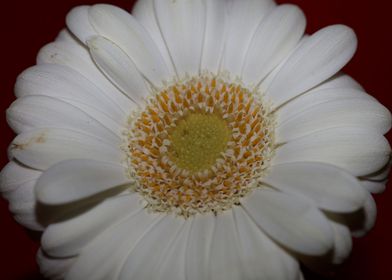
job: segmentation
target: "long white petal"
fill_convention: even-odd
[[[183,76],[186,74],[192,75],[199,74],[200,70],[206,20],[206,8],[205,1],[200,0],[188,1],[156,0],[154,2],[155,11],[160,29],[174,63],[176,71],[179,76]]]
[[[161,30],[160,30],[155,13],[154,6],[154,0],[140,0],[142,1],[137,1],[133,7],[132,14],[135,18],[148,32],[154,41],[158,48],[166,64],[169,69],[170,73],[175,73],[174,69],[174,65],[169,53],[165,42],[162,36]]]
[[[116,145],[121,142],[119,135],[110,130],[92,116],[67,102],[50,97],[44,96],[25,96],[27,97],[18,98],[10,107],[7,111],[7,120],[12,129],[18,133],[29,131],[39,128],[51,127],[60,128],[76,129],[81,131],[85,131],[93,135],[96,135]]]
[[[179,280],[188,279],[185,272],[186,268],[186,263],[187,244],[189,237],[190,233],[190,229],[192,224],[191,220],[187,220],[184,226],[170,245],[161,258],[159,264],[155,270],[157,279]]]
[[[353,31],[348,27],[341,25],[335,25],[324,28],[313,35],[307,40],[293,53],[277,75],[267,91],[266,95],[273,100],[274,107],[277,107],[300,94],[316,86],[329,78],[338,72],[352,57],[355,52],[357,45],[356,37]]]
[[[317,132],[289,142],[278,148],[276,155],[273,160],[274,164],[309,161],[327,163],[335,165],[348,171],[353,175],[358,176],[364,176],[375,172],[383,167],[388,162],[391,149],[387,140],[382,136],[375,133],[371,133],[366,129],[353,128],[336,128]]]
[[[245,0],[243,1],[231,1],[229,9],[227,35],[225,46],[223,61],[222,70],[226,70],[234,76],[240,76],[248,49],[252,38],[258,26],[266,14],[272,10],[276,5],[273,0]]]
[[[20,162],[35,169],[45,170],[58,162],[70,159],[90,159],[116,163],[121,162],[123,156],[119,147],[113,146],[106,143],[99,137],[90,135],[84,132],[74,130],[64,129],[49,128],[47,129],[39,129],[23,133],[17,136],[11,144],[9,154]]]
[[[216,223],[211,246],[211,250],[209,270],[209,279],[214,280],[225,280],[223,279],[231,280],[244,279],[245,271],[241,265],[241,261],[239,253],[240,248],[239,245],[239,241],[236,233],[236,229],[234,217],[232,211],[227,211],[216,216]]]
[[[75,159],[77,160],[69,160],[58,163],[47,170],[43,174],[39,179],[36,186],[36,192],[38,200],[45,204],[51,205],[64,204],[83,199],[108,190],[117,186],[121,186],[130,183],[131,180],[126,177],[123,165],[91,160]]]
[[[106,76],[123,92],[133,101],[140,106],[144,105],[151,91],[146,82],[143,78],[133,62],[123,50],[114,43],[101,36],[94,36],[87,41],[87,45],[89,46],[91,55],[97,65]]]
[[[385,134],[391,127],[392,121],[390,111],[378,102],[359,98],[351,98],[344,100],[340,99],[318,104],[294,116],[288,120],[280,122],[276,130],[277,138],[277,142],[285,142],[314,133],[314,132],[331,128],[344,127],[353,127],[367,129],[371,133]]]
[[[165,216],[152,230],[145,234],[131,251],[124,264],[118,278],[119,280],[140,279],[157,279],[160,277],[155,273],[157,273],[153,268],[158,265],[160,260],[165,257],[165,254],[175,240],[179,238],[179,234],[184,225],[185,222],[183,218],[169,216]],[[152,255],[151,252],[155,252]]]
[[[218,72],[224,48],[228,17],[226,8],[227,2],[226,0],[218,0],[214,1],[206,1],[206,23],[204,41],[201,65],[201,70],[207,70],[214,73]]]
[[[296,280],[296,276],[299,272],[299,266],[297,260],[282,249],[273,241],[263,233],[251,219],[247,213],[240,207],[236,207],[233,209],[236,225],[236,229],[238,236],[240,247],[241,263],[244,269],[245,277],[242,279],[258,279],[262,280],[275,279],[288,279]]]
[[[162,81],[167,80],[172,77],[172,73],[170,73],[157,47],[152,39],[143,27],[127,12],[115,6],[103,4],[99,4],[92,7],[89,11],[89,19],[92,25],[99,35],[105,37],[117,45],[130,57],[144,77],[158,87],[162,84]]]
[[[65,277],[66,280],[85,279],[105,280],[110,279],[119,279],[119,274],[129,253],[148,232],[155,229],[157,224],[163,217],[155,214],[151,214],[142,209],[136,213],[133,213],[124,220],[105,231],[96,238],[91,241],[82,251],[79,255],[75,263]]]
[[[366,198],[366,194],[358,179],[341,169],[331,165],[321,163],[309,162],[297,162],[272,166],[266,178],[263,178],[262,181],[284,192],[309,198],[316,203],[319,208],[330,211],[343,212],[353,212],[363,207]]]
[[[54,257],[67,257],[77,255],[91,241],[105,230],[125,218],[125,216],[134,213],[143,207],[140,203],[140,196],[133,194],[116,197],[107,200],[76,217],[62,222],[51,224],[45,231],[41,240],[42,247],[46,253]]]
[[[364,92],[357,89],[349,88],[321,88],[318,90],[312,90],[307,93],[302,95],[291,101],[284,106],[278,109],[277,114],[279,119],[279,123],[283,123],[289,120],[299,114],[305,111],[310,109],[315,106],[325,103],[333,101],[345,101],[353,99],[359,99],[369,101],[375,101],[375,99],[369,95]]]
[[[260,228],[272,238],[286,247],[300,253],[307,255],[323,255],[332,249],[334,242],[332,229],[324,215],[308,200],[292,195],[266,189],[254,191],[249,197],[244,200],[242,204],[250,216]]]
[[[57,39],[56,41],[45,46],[41,49],[37,57],[37,65],[48,64],[57,64],[66,66],[79,73],[91,83],[98,87],[97,96],[104,94],[110,102],[114,103],[118,109],[117,115],[121,113],[128,115],[131,109],[135,108],[135,104],[110,82],[96,66],[91,58],[90,54],[86,47],[81,45],[71,37],[70,39]],[[18,96],[18,89],[16,88],[16,93]]]
[[[243,81],[248,84],[252,84],[256,85],[282,61],[296,46],[304,33],[306,22],[305,16],[301,10],[296,6],[292,5],[281,5],[276,8],[261,22],[254,35],[245,59],[244,68],[242,73]]]
[[[193,221],[186,252],[186,279],[191,280],[209,279],[209,274],[210,254],[216,218],[212,215],[199,215],[195,216]]]

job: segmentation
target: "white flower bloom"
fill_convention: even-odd
[[[37,65],[20,74],[16,84],[16,100],[7,111],[9,125],[18,134],[9,149],[10,162],[1,172],[1,190],[18,222],[31,229],[43,230],[42,245],[38,258],[42,273],[50,279],[145,279],[178,280],[303,279],[298,260],[305,261],[314,256],[323,256],[327,263],[340,264],[351,251],[351,235],[362,236],[373,226],[376,214],[375,204],[371,194],[383,191],[389,170],[390,147],[383,135],[391,128],[390,112],[363,90],[359,84],[339,71],[352,58],[357,46],[356,36],[350,28],[340,25],[327,27],[309,36],[304,34],[306,20],[300,9],[292,5],[277,5],[271,0],[138,0],[132,14],[110,5],[81,6],[72,10],[67,17],[67,30],[62,31],[56,40],[39,51]]]

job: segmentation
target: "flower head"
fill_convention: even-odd
[[[316,255],[331,265],[341,263],[351,251],[351,236],[364,235],[375,221],[375,205],[370,192],[382,192],[389,171],[390,147],[383,135],[391,128],[390,112],[363,90],[361,86],[348,76],[339,72],[355,53],[357,44],[354,32],[344,25],[329,26],[311,35],[305,35],[305,17],[298,7],[291,5],[277,5],[271,0],[138,0],[132,14],[110,5],[81,6],[73,9],[67,17],[67,30],[63,30],[55,41],[40,50],[37,65],[21,73],[16,85],[17,99],[7,111],[8,122],[17,134],[9,149],[10,162],[1,172],[1,189],[18,221],[29,228],[43,230],[42,247],[38,254],[42,274],[53,279],[160,279],[164,280],[205,279],[303,279],[298,263]]]

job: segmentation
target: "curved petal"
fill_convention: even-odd
[[[227,35],[222,63],[221,70],[225,70],[232,74],[233,77],[242,75],[241,74],[247,51],[253,36],[258,26],[262,20],[276,5],[274,1],[270,0],[246,0],[244,1],[231,1],[231,6],[227,8],[229,13],[228,20]]]
[[[256,85],[262,80],[293,50],[300,40],[304,33],[306,24],[305,14],[296,6],[292,5],[280,5],[275,8],[259,25],[254,35],[246,55],[242,76],[245,83]]]
[[[353,212],[358,210],[363,207],[366,197],[366,193],[360,184],[359,180],[355,177],[347,173],[343,170],[332,165],[312,162],[298,162],[294,163],[283,164],[272,166],[268,174],[262,181],[284,192],[309,198],[320,208],[326,210],[334,212]]]
[[[352,248],[352,240],[350,230],[344,225],[331,221],[330,222],[334,232],[334,239],[335,239],[333,255],[332,263],[335,264],[340,264],[344,262],[347,258],[351,252]]]
[[[384,134],[390,130],[392,122],[391,113],[384,106],[377,102],[361,98],[352,98],[344,100],[339,99],[315,105],[308,109],[297,114],[286,121],[280,122],[276,130],[278,142],[286,142],[322,130],[340,127],[354,127],[366,129],[371,133]]]
[[[24,183],[37,180],[42,173],[41,171],[31,169],[20,164],[14,161],[10,161],[1,171],[0,176],[0,192],[7,192],[12,191],[16,189]]]
[[[250,218],[246,212],[240,207],[233,208],[236,225],[236,229],[240,246],[241,263],[244,268],[245,277],[242,279],[258,279],[262,280],[275,279],[280,279],[295,280],[299,272],[299,266],[297,260],[291,256],[277,245],[259,229],[255,223]]]
[[[171,58],[159,27],[155,13],[154,6],[154,0],[142,0],[136,2],[133,7],[132,14],[135,18],[148,32],[154,41],[158,48],[166,64],[169,69],[170,73],[175,73],[174,66],[173,62]]]
[[[362,228],[353,231],[352,234],[355,237],[362,237],[366,235],[374,226],[376,221],[377,213],[377,207],[374,199],[371,194],[367,193],[367,198],[363,209],[364,217],[363,221]]]
[[[124,167],[118,164],[90,160],[76,159],[61,162],[53,166],[43,173],[39,179],[36,186],[36,192],[38,200],[44,204],[53,205],[64,204],[83,199],[108,190],[115,187],[128,184],[131,180],[126,177]]]
[[[101,36],[94,36],[87,41],[87,45],[89,46],[91,55],[97,65],[106,76],[110,80],[124,93],[133,101],[140,106],[144,106],[151,91],[146,82],[141,75],[132,61],[117,45]]]
[[[357,42],[355,34],[350,28],[342,25],[335,25],[324,28],[313,35],[307,40],[290,57],[275,78],[266,93],[267,97],[271,98],[275,108],[279,106],[300,94],[316,86],[329,78],[338,72],[352,57],[355,52],[357,46]]]
[[[70,268],[76,260],[76,257],[70,258],[50,258],[52,257],[46,255],[42,250],[43,249],[39,249],[37,253],[37,262],[40,268],[40,273],[45,277],[49,279],[58,280],[63,280]]]
[[[350,76],[341,72],[338,73],[322,83],[310,90],[309,92],[318,91],[326,89],[352,89],[360,91],[365,91],[363,87],[355,80]]]
[[[159,88],[163,81],[170,79],[173,75],[168,69],[156,45],[144,28],[127,12],[115,6],[103,4],[99,4],[91,7],[89,11],[89,19],[92,25],[98,34],[108,39],[117,45],[130,57],[144,77]]]
[[[215,224],[215,216],[211,215],[196,215],[193,219],[190,235],[188,241],[185,258],[186,260],[186,279],[191,280],[209,279],[209,274],[210,254]]]
[[[12,129],[17,133],[29,131],[37,128],[50,127],[76,129],[81,131],[85,131],[93,135],[96,135],[103,138],[113,144],[119,144],[121,140],[119,135],[110,130],[92,116],[67,102],[50,97],[44,96],[26,96],[16,100],[7,111],[7,120]]]
[[[144,235],[130,252],[124,263],[118,278],[119,280],[138,279],[156,279],[160,278],[158,272],[154,268],[158,265],[160,260],[166,256],[166,253],[174,241],[179,238],[179,234],[184,225],[184,219],[170,216],[165,216],[160,222],[155,225],[155,227]],[[151,252],[155,252],[152,255]]]
[[[356,89],[350,88],[321,88],[318,90],[313,90],[306,93],[292,100],[284,106],[280,108],[277,112],[278,113],[279,123],[283,123],[300,114],[316,106],[320,106],[325,103],[335,101],[342,101],[346,102],[353,99],[355,100],[374,101],[376,100],[369,95],[362,91]]]
[[[114,147],[104,142],[101,138],[82,132],[74,130],[64,129],[49,128],[47,129],[39,129],[23,133],[17,136],[13,141],[11,145],[9,154],[22,163],[35,169],[46,170],[51,166],[62,161],[70,159],[90,159],[116,163],[121,162],[123,156],[119,147]]]
[[[85,5],[83,6],[78,6],[72,9],[68,14],[66,18],[66,22],[67,26],[72,33],[84,44],[87,40],[87,39],[92,36],[97,34],[93,27],[90,23],[88,18],[88,14],[90,7]]]
[[[217,0],[215,1],[206,1],[206,23],[204,41],[203,51],[202,55],[201,68],[202,71],[206,70],[213,73],[217,73],[219,69],[220,63],[222,59],[222,54],[224,49],[227,24],[228,19],[226,6],[228,1],[224,0]]]
[[[101,73],[92,60],[89,52],[85,47],[81,45],[71,37],[70,39],[57,39],[56,41],[45,46],[41,49],[37,57],[37,65],[48,64],[52,64],[63,65],[77,72],[100,90],[96,92],[98,97],[101,95],[105,95],[109,102],[114,103],[117,109],[117,114],[123,114],[128,115],[130,110],[135,109],[135,104],[121,92]],[[18,91],[16,88],[16,93],[18,96]]]
[[[129,253],[147,233],[155,228],[158,222],[162,220],[162,216],[148,213],[142,209],[132,214],[119,223],[108,229],[94,239],[82,250],[75,263],[65,277],[66,280],[83,279],[93,279],[97,280],[118,279],[119,274]]]
[[[108,199],[97,206],[82,214],[71,219],[59,223],[51,224],[45,231],[41,240],[42,247],[46,253],[54,257],[67,257],[76,255],[92,240],[107,229],[131,214],[143,208],[143,207],[140,203],[140,196],[133,194]]]
[[[348,171],[353,175],[358,176],[363,176],[374,172],[381,169],[388,162],[391,149],[388,142],[383,136],[370,132],[366,129],[350,128],[336,128],[317,132],[289,142],[278,148],[276,155],[273,160],[275,164],[309,161],[325,163],[335,165]]]
[[[205,28],[206,18],[206,7],[205,2],[201,0],[187,1],[155,0],[154,3],[155,11],[160,29],[174,63],[177,74],[181,77],[187,74],[192,75],[199,74],[201,62]]]
[[[249,215],[262,230],[267,233],[270,237],[286,247],[303,254],[308,255],[323,255],[332,249],[334,242],[332,229],[326,217],[308,200],[292,195],[266,189],[261,189],[253,192],[242,204]]]

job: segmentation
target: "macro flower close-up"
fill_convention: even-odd
[[[372,194],[383,192],[389,174],[391,148],[384,135],[391,129],[391,115],[388,109],[366,92],[362,86],[342,70],[357,51],[357,37],[350,27],[340,24],[330,25],[311,34],[306,33],[306,17],[298,5],[278,4],[271,0],[137,0],[131,12],[109,4],[77,6],[66,15],[66,26],[53,41],[39,51],[36,64],[19,74],[15,86],[16,99],[6,111],[7,123],[17,135],[8,148],[9,163],[0,172],[0,190],[17,222],[30,230],[42,232],[37,259],[42,275],[48,279],[213,280],[271,279],[288,280],[305,280],[301,268],[320,271],[342,264],[350,255],[353,237],[362,237],[375,225],[376,207]]]

